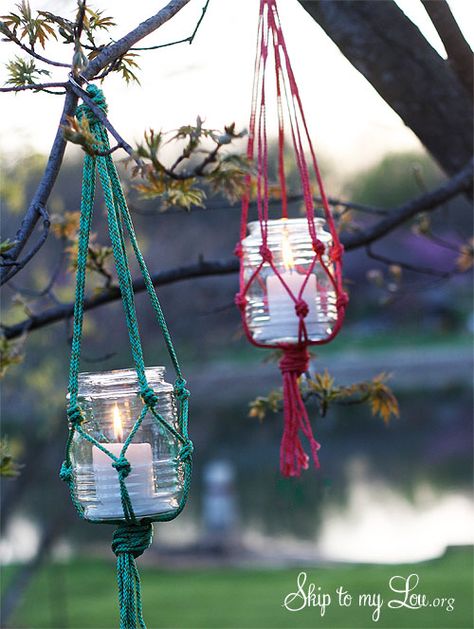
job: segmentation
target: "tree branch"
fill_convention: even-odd
[[[453,15],[448,4],[445,0],[421,0],[447,52],[448,60],[459,79],[466,88],[469,95],[473,99],[474,83],[474,56],[472,51]]]
[[[365,246],[381,238],[420,212],[434,210],[446,201],[458,195],[472,185],[472,160],[460,173],[434,190],[409,201],[393,211],[364,232],[351,235],[341,238],[345,248],[348,251]],[[233,258],[224,260],[210,261],[203,260],[195,264],[156,273],[151,276],[154,285],[163,286],[184,280],[235,273],[239,270],[239,261]],[[6,338],[11,340],[19,337],[27,331],[35,330],[56,322],[73,316],[74,304],[71,303],[53,307],[12,326],[4,326],[3,331]],[[84,310],[89,310],[119,299],[120,293],[118,287],[114,286],[99,294],[87,298],[84,303]],[[133,282],[134,293],[145,291],[144,281],[141,277]]]
[[[61,82],[51,82],[47,83],[43,83],[22,85],[18,86],[4,87],[0,87],[0,92],[16,92],[28,90],[39,90],[37,91],[45,90],[49,88],[60,88],[58,87],[66,88],[67,83]]]
[[[196,25],[194,30],[191,35],[183,39],[153,46],[145,47],[134,47],[129,50],[136,51],[143,51],[154,50],[158,49],[172,46],[187,42],[191,45],[203,20],[209,5],[210,0],[207,0],[206,3],[202,9],[201,15]]]
[[[304,9],[314,18],[350,62],[371,84],[378,93],[416,135],[449,176],[454,176],[473,155],[473,114],[472,99],[454,71],[429,43],[420,31],[392,0],[379,1],[367,0],[298,0]],[[337,90],[337,78],[333,86]]]
[[[36,52],[33,48],[29,47],[24,44],[4,25],[1,29],[1,33],[7,37],[7,39],[14,43],[31,56],[42,62],[53,66],[58,67],[70,68],[70,64],[55,61],[47,58],[43,56]]]
[[[65,150],[66,142],[63,136],[62,127],[67,121],[67,117],[73,115],[77,104],[77,96],[69,90],[66,95],[63,109],[60,120],[60,124],[57,131],[44,173],[15,237],[16,244],[9,252],[8,260],[16,261],[26,244],[32,233],[41,214],[41,208],[45,207],[55,182],[61,166]],[[0,284],[3,284],[16,274],[17,268],[15,267],[10,270],[5,268],[0,269]]]
[[[367,256],[372,259],[389,266],[395,265],[406,270],[422,274],[430,275],[442,278],[450,278],[456,271],[456,269],[448,271],[441,271],[428,267],[421,266],[398,260],[393,259],[381,254],[377,253],[373,250],[372,245],[367,245],[366,250]]]
[[[73,116],[77,103],[77,95],[71,90],[66,93],[65,101],[58,128],[45,171],[14,239],[16,244],[9,252],[9,260],[15,261],[21,253],[33,231],[40,216],[39,207],[45,207],[57,177],[63,159],[66,143],[62,131],[62,125],[66,124],[67,116]],[[165,7],[114,44],[106,47],[95,57],[84,71],[83,75],[84,79],[89,80],[117,58],[126,53],[129,48],[165,23],[187,4],[190,0],[172,0]],[[17,273],[16,267],[7,268],[5,267],[0,270],[0,286]]]
[[[233,258],[226,260],[209,262],[202,260],[195,264],[181,267],[153,274],[151,278],[154,285],[162,286],[180,281],[202,277],[230,274],[238,271],[238,260]],[[6,339],[13,339],[19,337],[26,331],[31,331],[73,316],[74,304],[70,303],[51,308],[16,325],[3,328]],[[116,285],[107,290],[85,299],[84,304],[84,310],[89,310],[120,299],[120,291]],[[133,287],[135,294],[144,291],[146,287],[142,277],[133,282]]]
[[[351,235],[344,239],[344,247],[348,250],[367,245],[381,238],[416,215],[420,212],[434,210],[446,201],[461,193],[472,190],[473,176],[473,168],[474,160],[470,160],[468,164],[455,176],[434,190],[428,193],[417,197],[411,200],[389,213],[386,218],[379,221],[362,233]]]
[[[25,267],[28,263],[40,250],[46,241],[49,233],[50,225],[51,225],[49,216],[46,210],[43,206],[39,206],[38,210],[43,218],[43,232],[35,245],[26,256],[19,261],[13,261],[9,259],[8,252],[0,257],[3,259],[0,263],[0,267],[7,266],[14,267],[14,274],[12,271],[12,275],[15,274]]]
[[[169,20],[185,6],[191,0],[171,0],[167,5],[153,16],[144,21],[122,38],[116,42],[104,48],[89,64],[82,74],[86,80],[90,80],[110,63],[124,54],[136,43],[153,32]]]

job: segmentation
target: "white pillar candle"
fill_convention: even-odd
[[[131,466],[131,470],[125,481],[134,511],[137,515],[149,513],[153,513],[156,508],[152,501],[153,489],[153,466],[151,445],[147,443],[132,443],[128,447],[125,455]],[[95,446],[93,446],[92,454],[93,458],[93,466],[96,484],[97,509],[96,516],[103,518],[122,518],[123,514],[118,473],[113,466],[114,461],[104,452]],[[118,458],[123,448],[123,443],[103,443],[104,447]]]
[[[268,332],[273,338],[279,338],[298,337],[299,318],[295,310],[295,302],[277,275],[270,275],[266,282],[269,315]],[[301,297],[306,303],[308,307],[308,313],[304,320],[308,332],[317,323],[316,308],[316,276],[310,273]],[[306,277],[307,276],[290,270],[280,275],[297,300]]]
[[[154,513],[156,509],[153,499],[153,461],[151,445],[147,443],[131,443],[126,450],[125,456],[130,464],[131,470],[125,481],[135,515],[144,515]],[[92,451],[93,468],[95,479],[97,506],[95,512],[97,518],[114,519],[124,517],[121,501],[120,484],[117,470],[113,466],[114,460],[95,445]],[[116,439],[124,439],[119,410],[116,404],[113,409],[113,415],[114,431]],[[120,442],[102,443],[105,448],[116,457],[120,457],[124,443]]]

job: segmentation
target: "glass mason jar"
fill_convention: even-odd
[[[245,313],[246,321],[253,339],[260,344],[271,345],[278,343],[298,343],[299,318],[295,310],[295,303],[269,263],[265,262],[247,290]],[[306,218],[268,220],[267,245],[273,256],[273,262],[293,294],[297,299],[315,256]],[[308,278],[301,296],[308,306],[308,313],[304,320],[309,341],[323,340],[330,334],[337,319],[336,296],[334,288],[321,264],[317,260]],[[243,249],[244,281],[246,286],[262,261],[260,250],[262,243],[260,223],[256,221],[248,223],[249,235],[242,241]],[[315,218],[314,223],[318,239],[325,245],[325,252],[321,258],[333,274],[333,266],[329,254],[333,241],[330,233],[324,229],[325,221],[321,218]]]
[[[135,515],[139,518],[150,517],[173,511],[178,507],[183,487],[184,475],[183,465],[178,460],[179,442],[148,410],[124,455],[132,467],[125,481]],[[81,427],[118,458],[121,453],[124,442],[143,409],[143,400],[138,396],[139,386],[136,373],[133,369],[78,374],[78,402],[86,417]],[[75,498],[83,506],[85,519],[93,521],[124,520],[121,501],[119,480],[117,470],[112,466],[113,460],[105,453],[85,439],[76,430],[71,447],[71,459],[73,468]],[[157,395],[158,401],[155,409],[169,424],[179,431],[177,407],[172,385],[164,381],[165,367],[151,367],[146,369],[146,375],[149,385]]]

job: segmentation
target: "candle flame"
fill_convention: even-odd
[[[283,231],[282,244],[282,254],[283,264],[287,272],[288,271],[292,271],[295,265],[294,260],[293,254],[289,240],[287,227],[284,227]]]
[[[113,420],[113,424],[114,436],[117,441],[122,442],[123,440],[123,430],[121,418],[119,409],[116,403],[112,410]]]

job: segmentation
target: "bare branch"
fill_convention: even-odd
[[[345,211],[352,210],[371,215],[380,216],[386,216],[389,212],[389,210],[332,197],[328,197],[328,201],[331,206],[344,208]],[[194,212],[198,211],[229,210],[241,211],[240,203],[224,204],[220,201],[214,204],[207,203],[205,207],[199,206],[192,206],[191,209]],[[129,209],[135,213],[144,216],[155,216],[164,215],[164,213],[157,214],[156,210],[149,211],[136,207],[129,206]],[[302,202],[305,197],[301,194],[287,195],[288,203]],[[269,198],[269,206],[281,205],[281,199],[277,198]],[[174,209],[170,208],[166,210],[166,214],[174,212],[181,212],[182,210],[178,208]],[[322,204],[322,199],[319,197],[313,197],[314,204]],[[256,201],[251,201],[250,207],[256,207]],[[177,162],[171,167],[174,168]],[[181,161],[182,156],[178,157]]]
[[[449,271],[441,271],[428,267],[411,264],[404,261],[396,260],[375,252],[371,245],[366,246],[366,252],[368,257],[389,266],[394,265],[410,271],[442,278],[448,278],[455,274],[459,270],[455,269]]]
[[[15,267],[13,271],[11,271],[11,276],[15,275],[18,272],[25,267],[28,262],[35,256],[42,247],[46,241],[49,233],[50,225],[50,219],[46,209],[41,205],[38,210],[43,218],[43,231],[41,236],[37,243],[25,257],[19,261],[13,261],[9,259],[8,253],[2,256],[3,259],[0,263],[0,267],[5,266],[11,266]]]
[[[8,40],[14,43],[31,56],[40,61],[53,66],[58,67],[70,68],[70,64],[55,61],[45,57],[36,52],[33,48],[29,47],[24,44],[4,25],[1,30],[2,34],[6,36]]]
[[[201,15],[196,25],[194,30],[191,35],[187,37],[180,40],[174,41],[167,43],[154,46],[144,47],[134,47],[130,49],[133,51],[141,51],[154,50],[167,47],[173,46],[179,44],[189,42],[187,43],[192,44],[199,28],[203,20],[209,5],[210,0],[207,0],[206,3],[202,9]]]
[[[48,83],[43,83],[22,85],[18,86],[4,87],[0,87],[0,92],[16,92],[28,90],[38,90],[36,91],[46,90],[50,88],[66,88],[68,83],[60,82],[50,82]]]
[[[348,250],[363,246],[381,238],[416,215],[420,212],[434,210],[446,201],[461,193],[466,192],[472,189],[473,177],[473,167],[474,161],[470,160],[468,164],[456,175],[446,182],[434,190],[409,201],[386,215],[388,216],[363,232],[349,236],[344,239],[344,247]]]
[[[449,176],[454,176],[473,155],[473,114],[472,99],[454,71],[429,43],[421,32],[392,0],[379,1],[367,0],[298,0],[307,12],[316,20],[351,63],[371,84],[378,93],[416,135],[431,154]]]
[[[153,274],[151,278],[154,285],[162,286],[180,281],[202,277],[230,274],[238,271],[238,260],[232,258],[224,261],[209,261],[201,260],[195,264],[181,267]],[[51,308],[16,325],[9,327],[4,327],[4,334],[7,339],[12,339],[20,336],[26,331],[31,331],[73,316],[74,304],[70,303]],[[84,300],[84,310],[89,310],[120,299],[120,292],[118,286],[113,286],[97,295],[92,296]],[[133,281],[133,287],[135,294],[144,291],[146,287],[143,278]]]
[[[446,50],[448,56],[448,60],[459,79],[466,88],[471,98],[473,98],[474,82],[474,55],[455,19],[448,4],[445,0],[421,0]]]

